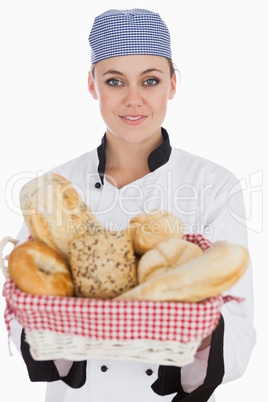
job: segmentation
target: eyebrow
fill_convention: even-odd
[[[101,75],[103,76],[112,74],[113,75],[119,75],[123,76],[123,73],[119,72],[121,71],[113,70],[108,70]]]
[[[147,74],[153,72],[158,72],[162,74],[163,74],[165,73],[161,70],[156,68],[151,68],[146,70],[139,75],[142,75]]]
[[[112,69],[108,70],[102,74],[102,76],[111,75],[109,74],[114,75],[118,75],[122,76],[125,75],[121,72],[116,70],[110,70]],[[151,68],[149,69],[148,69],[144,71],[140,74],[140,76],[150,73],[154,72],[158,72],[162,74],[164,74],[165,73],[161,70],[156,68]]]

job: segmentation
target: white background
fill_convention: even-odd
[[[212,160],[230,169],[241,181],[243,185],[249,231],[249,244],[254,270],[254,281],[256,312],[255,318],[258,340],[247,371],[240,380],[221,386],[217,392],[217,402],[236,401],[256,401],[256,395],[267,395],[265,364],[267,360],[267,292],[268,270],[265,256],[267,233],[266,212],[263,207],[266,203],[267,157],[267,146],[265,140],[268,133],[268,61],[267,57],[268,19],[267,2],[259,0],[186,0],[157,2],[153,0],[133,1],[93,2],[89,0],[48,0],[44,1],[28,0],[2,1],[0,10],[1,58],[1,126],[0,239],[7,235],[15,236],[22,223],[18,201],[19,188],[30,178],[97,146],[105,130],[96,102],[92,100],[87,90],[87,74],[90,63],[90,52],[87,39],[94,17],[109,8],[135,8],[146,8],[159,12],[169,27],[172,39],[173,59],[181,73],[182,81],[175,98],[170,103],[169,110],[164,126],[170,133],[172,145]],[[24,364],[13,347],[13,357],[9,355],[6,332],[3,319],[4,299],[0,296],[0,397],[4,396],[5,402],[12,402],[21,397],[28,401],[43,401],[44,385],[29,382]],[[4,282],[4,277],[0,272],[0,287]]]

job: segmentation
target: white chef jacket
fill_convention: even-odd
[[[248,247],[246,228],[242,219],[245,215],[242,192],[238,181],[231,172],[212,162],[179,149],[171,148],[167,132],[162,128],[164,143],[154,150],[148,158],[149,174],[119,189],[105,179],[105,135],[99,148],[82,155],[52,170],[70,180],[98,220],[110,230],[122,230],[127,227],[130,219],[137,214],[150,211],[155,208],[164,209],[180,217],[184,224],[185,233],[199,233],[212,242],[226,241]],[[113,361],[102,359],[89,359],[86,364],[84,385],[75,389],[60,380],[48,382],[46,402],[85,402],[126,402],[143,401],[150,402],[180,400],[198,391],[211,372],[216,372],[221,365],[222,373],[220,382],[224,383],[242,376],[247,366],[255,340],[255,331],[253,325],[253,300],[251,263],[245,274],[226,294],[245,299],[243,303],[231,302],[225,304],[221,311],[224,330],[222,328],[222,363],[213,363],[215,367],[210,367],[213,360],[210,348],[196,355],[195,362],[180,369],[178,373],[181,396],[177,396],[176,382],[177,374],[173,374],[175,384],[163,390],[164,396],[159,395],[150,387],[156,380],[165,376],[165,369],[162,375],[159,366],[145,363]],[[58,360],[56,366],[61,378],[68,374],[72,363]],[[13,338],[19,347],[20,329],[14,321],[12,327]],[[199,393],[194,401],[215,401],[214,394],[203,400]],[[24,227],[18,236],[19,241],[24,239],[28,236]],[[217,350],[217,345],[212,349]]]

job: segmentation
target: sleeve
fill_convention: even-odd
[[[26,365],[29,377],[32,382],[51,382],[61,380],[72,388],[80,388],[86,383],[86,369],[87,363],[86,361],[72,362],[60,360],[60,362],[51,360],[45,361],[37,361],[32,358],[29,345],[25,338],[25,331],[14,318],[11,324],[11,338],[17,348],[21,354]]]
[[[237,379],[243,375],[248,365],[252,350],[256,341],[256,333],[253,325],[254,311],[253,283],[252,272],[252,264],[250,260],[247,270],[240,280],[230,289],[223,294],[241,298],[244,302],[228,302],[222,308],[221,312],[225,323],[224,340],[224,361],[225,371],[223,379],[223,383]],[[212,238],[212,242],[225,240],[231,243],[243,245],[248,250],[247,229],[247,222],[243,197],[243,192],[240,184],[238,180],[234,179],[228,183],[220,193],[215,197],[213,212],[208,223],[213,229]]]
[[[184,401],[191,402],[207,402],[217,387],[222,381],[224,373],[223,350],[223,343],[224,321],[221,315],[218,325],[213,334],[212,339],[209,356],[208,357],[207,369],[204,381],[201,385],[196,387],[192,392],[185,392],[182,381],[182,368],[171,366],[159,366],[158,378],[152,387],[155,392],[160,395],[166,395],[176,393],[176,395],[172,400],[172,402]],[[191,379],[189,379],[190,383]]]
[[[15,318],[11,322],[11,338],[22,357],[26,365],[29,377],[32,382],[51,382],[61,380],[72,388],[80,388],[86,383],[86,367],[87,363],[86,361],[72,362],[64,360],[58,361],[49,360],[47,361],[37,361],[32,358],[29,345],[26,340],[25,335],[25,331]],[[29,233],[25,224],[23,224],[22,228],[17,236],[17,241],[22,242],[29,237]]]
[[[207,362],[203,361],[201,366],[197,358],[190,367],[177,368],[173,367],[160,367],[158,379],[153,386],[155,391],[163,395],[178,392],[177,396],[172,401],[207,401],[219,384],[234,380],[242,376],[246,369],[256,340],[256,334],[253,325],[253,312],[254,304],[253,299],[252,266],[250,261],[246,272],[243,276],[232,288],[227,290],[224,294],[242,298],[244,302],[231,301],[222,306],[220,323],[213,333],[211,346],[208,356]],[[208,207],[206,225],[204,229],[204,236],[213,242],[220,241],[228,241],[229,243],[240,244],[248,249],[245,211],[242,190],[239,182],[233,176],[232,180],[227,180],[220,190],[215,193],[213,200]],[[199,370],[198,378],[192,374]]]

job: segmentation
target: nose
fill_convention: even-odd
[[[135,107],[142,106],[143,104],[143,100],[140,89],[136,87],[129,87],[128,89],[127,87],[127,92],[125,98],[125,105],[129,107]]]

